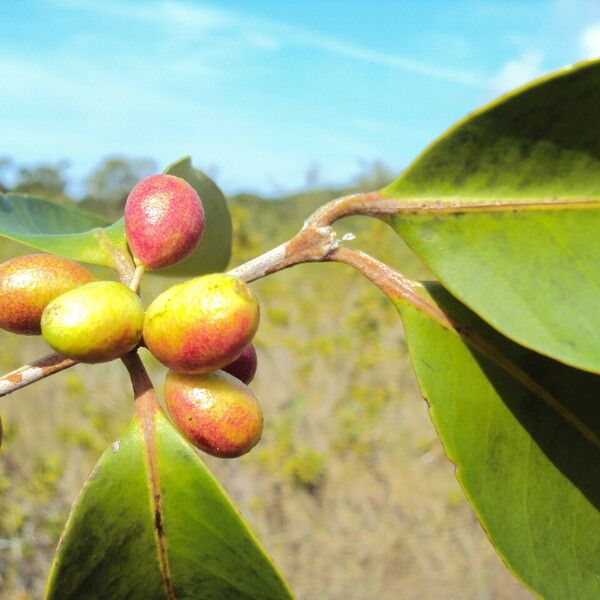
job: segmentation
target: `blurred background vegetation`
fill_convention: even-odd
[[[509,573],[495,553],[463,498],[427,415],[412,374],[399,317],[387,299],[358,274],[339,264],[302,265],[253,284],[261,300],[262,318],[256,341],[260,366],[253,388],[266,413],[263,440],[248,456],[234,462],[203,457],[227,489],[301,599],[518,599],[531,597]],[[103,450],[120,435],[132,415],[132,396],[124,369],[115,363],[92,366],[81,365],[1,399],[5,438],[0,457],[0,598],[41,598],[53,550],[77,492]],[[386,166],[377,162],[364,164],[360,174],[343,189],[319,188],[317,166],[307,172],[305,191],[278,199],[267,199],[249,193],[228,198],[234,226],[233,265],[241,263],[289,238],[315,208],[340,194],[377,189],[393,178]],[[75,201],[68,193],[67,163],[20,166],[8,158],[0,159],[0,187],[78,206],[117,219],[132,184],[159,169],[151,159],[105,158],[80,186],[82,196]],[[347,219],[336,229],[357,235],[351,245],[367,251],[412,277],[427,278],[427,272],[389,228],[374,220]],[[5,372],[49,352],[42,339],[0,333],[0,368]],[[149,275],[143,281],[143,298],[147,302],[175,281]],[[145,353],[151,376],[160,391],[165,369]],[[0,239],[0,259],[29,252],[24,248]]]

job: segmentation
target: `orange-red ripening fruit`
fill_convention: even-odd
[[[226,372],[219,370],[201,375],[188,375],[170,371],[167,376],[165,384],[165,399],[172,421],[186,438],[196,447],[211,455],[223,458],[234,458],[246,453],[256,445],[262,435],[263,419],[261,408],[251,390],[239,380]]]
[[[249,344],[244,350],[239,357],[229,364],[222,368],[223,370],[231,374],[244,383],[249,384],[254,378],[257,368],[257,357],[256,350],[253,344]]]
[[[170,175],[161,174],[149,177],[138,183],[132,190],[127,199],[124,211],[124,221],[128,243],[136,261],[149,269],[157,269],[175,264],[189,256],[197,247],[203,234],[205,218],[203,205],[196,191],[184,179]]]
[[[158,360],[168,367],[179,372],[200,374],[222,368],[237,358],[251,341],[257,329],[259,320],[259,306],[256,297],[248,285],[240,279],[228,274],[217,273],[198,277],[171,287],[157,297],[146,310],[143,333],[145,345]]]
[[[46,306],[57,297],[70,290],[97,279],[92,273],[77,263],[68,259],[47,254],[34,254],[16,257],[0,265],[0,328],[16,333],[30,335],[39,335],[41,331],[41,316]]]

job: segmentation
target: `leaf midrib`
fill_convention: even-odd
[[[600,208],[600,199],[586,199],[582,198],[564,199],[506,198],[499,200],[477,196],[446,196],[441,195],[431,196],[418,196],[400,197],[393,194],[382,194],[379,198],[398,202],[398,212],[390,215],[389,208],[386,216],[391,218],[405,214],[417,215],[469,213],[483,213],[532,211],[536,210],[549,211],[570,209],[571,210],[591,210]]]
[[[156,404],[152,401],[151,394],[147,398],[143,397],[136,402],[136,415],[139,421],[142,434],[144,450],[148,472],[149,491],[152,513],[154,517],[153,528],[155,536],[155,544],[158,556],[158,560],[167,600],[177,600],[171,577],[164,530],[164,520],[162,511],[160,482],[157,462],[156,419],[158,414]]]

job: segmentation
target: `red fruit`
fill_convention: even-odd
[[[249,344],[238,358],[223,368],[223,370],[234,376],[245,384],[249,384],[253,379],[257,369],[257,356],[255,348],[253,344]]]
[[[244,454],[254,447],[261,437],[263,420],[261,408],[250,389],[240,381],[228,373],[220,370],[200,375],[190,375],[169,371],[165,384],[165,401],[173,422],[187,439],[196,447],[211,455],[223,458],[234,458]]]
[[[0,328],[16,333],[30,335],[39,335],[41,331],[41,316],[46,306],[53,300],[67,291],[96,280],[94,275],[76,262],[60,257],[47,254],[34,254],[16,257],[0,265]]]
[[[190,255],[197,247],[203,234],[205,218],[203,205],[196,191],[184,180],[176,176],[160,174],[149,177],[136,184],[128,196],[124,212],[124,221],[128,242],[136,261],[149,269],[156,269],[176,264]]]

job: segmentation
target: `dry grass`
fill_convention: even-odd
[[[207,459],[301,599],[461,599],[523,599],[531,597],[507,571],[474,518],[453,477],[453,466],[445,459],[410,370],[400,321],[391,304],[358,275],[338,265],[311,265],[296,268],[255,284],[262,303],[262,324],[258,336],[259,372],[253,388],[263,405],[266,421],[262,444],[241,461]],[[2,415],[8,432],[0,459],[0,585],[3,598],[40,598],[55,542],[78,489],[102,450],[121,432],[131,415],[131,395],[123,368],[116,364],[77,367],[3,399]],[[349,225],[376,253],[412,274],[424,272],[382,225]],[[42,340],[1,334],[0,364],[5,371],[47,351]],[[260,240],[254,244],[235,247],[238,261],[282,240]],[[160,385],[165,370],[153,360],[147,359],[153,380]],[[148,298],[171,283],[163,280],[148,280]]]

